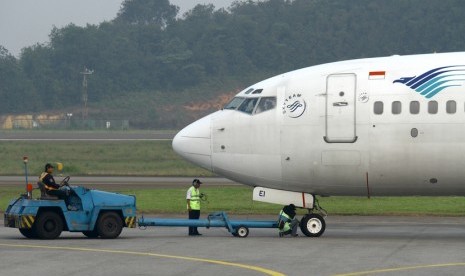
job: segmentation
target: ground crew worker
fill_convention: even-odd
[[[186,198],[187,202],[187,207],[189,215],[189,219],[199,219],[200,215],[200,199],[201,195],[199,189],[201,183],[202,185],[202,182],[198,179],[194,179],[192,183],[192,187],[189,188],[187,192]],[[197,236],[202,235],[198,232],[197,227],[189,227],[189,236]]]
[[[56,183],[53,176],[54,166],[49,163],[45,164],[45,168],[44,172],[40,175],[39,180],[39,181],[43,183],[45,188],[45,191],[48,195],[57,196],[61,199],[62,199],[66,200],[69,194],[69,191],[60,189],[61,187],[60,185]]]
[[[283,207],[284,208],[280,211],[278,223],[279,232],[279,236],[282,237],[286,235],[291,234],[292,238],[298,236],[297,231],[297,226],[299,225],[299,221],[295,218],[296,212],[295,213],[296,208],[294,204],[290,204]]]

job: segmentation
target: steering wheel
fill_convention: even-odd
[[[69,186],[69,185],[68,181],[70,180],[70,176],[66,176],[60,183],[60,186]]]

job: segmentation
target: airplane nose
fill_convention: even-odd
[[[193,163],[211,171],[212,170],[211,157],[211,116],[206,116],[192,123],[177,133],[172,142],[172,146],[175,152],[187,160]]]

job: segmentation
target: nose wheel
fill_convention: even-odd
[[[324,218],[321,215],[317,214],[306,214],[302,219],[300,223],[300,228],[303,234],[304,234],[309,237],[318,237],[322,235],[324,233],[326,225]]]
[[[314,203],[312,208],[307,210],[310,212],[306,216],[305,214],[300,223],[300,228],[303,234],[309,237],[317,237],[321,236],[324,232],[326,227],[326,223],[324,218],[327,216],[326,210],[321,207],[318,200],[315,195],[313,195]]]

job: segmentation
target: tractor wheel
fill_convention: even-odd
[[[31,229],[19,229],[20,233],[25,237],[30,239],[34,239],[37,238],[37,234],[34,229],[30,228]]]
[[[54,239],[60,236],[61,232],[63,231],[63,227],[64,223],[60,215],[55,212],[51,211],[47,211],[40,214],[36,220],[34,224],[33,230],[36,233],[38,238],[43,239]]]
[[[311,237],[318,237],[322,235],[325,230],[325,221],[323,217],[318,214],[308,214],[301,219],[300,226],[301,230],[306,236]]]
[[[117,213],[113,212],[106,212],[102,214],[101,214],[97,222],[97,224],[96,229],[99,236],[103,239],[113,239],[118,237],[122,231],[123,226],[123,222],[121,218]]]
[[[93,231],[84,231],[82,232],[86,237],[91,238],[97,238],[99,235],[97,231],[95,230],[91,230]]]

